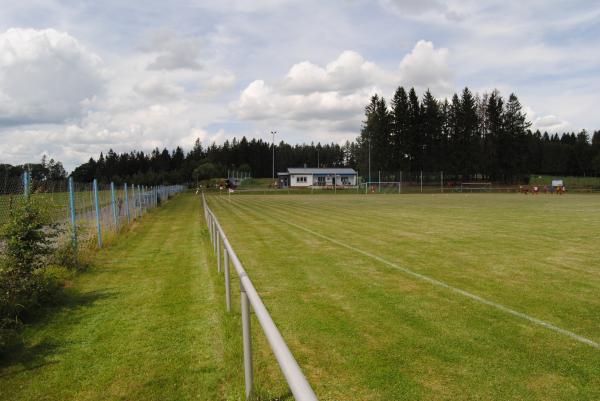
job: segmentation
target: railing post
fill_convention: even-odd
[[[217,250],[216,254],[217,260],[217,268],[219,274],[221,271],[221,251],[220,236],[217,230],[216,242],[217,242],[216,246]]]
[[[125,203],[126,215],[128,224],[129,224],[131,219],[130,218],[129,202],[128,197],[128,185],[126,182],[124,185],[124,193]]]
[[[228,312],[232,311],[231,310],[231,298],[230,281],[229,258],[229,254],[226,248],[224,248],[224,267],[223,265],[224,270],[225,280],[226,302],[226,307]]]
[[[93,182],[94,199],[95,203],[95,211],[97,227],[98,243],[99,248],[102,248],[102,233],[100,219],[99,198],[98,190],[97,179],[94,179]]]
[[[117,214],[115,194],[115,189],[114,182],[111,182],[110,186],[111,190],[111,205],[113,214],[113,218],[115,227],[115,230],[118,230],[119,223]]]
[[[76,220],[75,201],[73,181],[73,177],[69,177],[68,181],[69,193],[69,197],[70,215],[72,231],[72,241],[75,252],[77,252],[77,235]]]
[[[246,399],[249,399],[252,393],[253,385],[252,347],[251,343],[250,308],[249,301],[246,293],[241,283],[240,282],[241,296],[241,306],[242,320],[243,340],[244,370]]]
[[[216,223],[213,218],[213,240],[214,238],[213,245],[213,250],[215,254],[217,251],[217,230]]]

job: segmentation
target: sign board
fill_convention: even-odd
[[[562,187],[563,185],[563,180],[552,180],[552,186],[555,187]]]

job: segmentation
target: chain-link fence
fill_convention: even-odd
[[[95,180],[90,183],[75,182],[71,179],[56,181],[42,181],[32,180],[30,174],[26,172],[19,178],[5,178],[0,184],[0,226],[5,223],[10,216],[10,210],[21,200],[25,198],[38,203],[46,209],[52,218],[72,239],[75,246],[80,242],[96,237],[98,246],[102,247],[103,240],[106,236],[117,232],[124,226],[141,217],[149,210],[161,204],[177,193],[184,190],[184,186],[180,185],[150,187],[141,185],[129,185],[101,184]]]

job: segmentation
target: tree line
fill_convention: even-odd
[[[21,179],[24,171],[30,172],[32,179],[37,182],[50,181],[57,181],[67,179],[67,174],[62,163],[51,158],[49,161],[45,154],[39,163],[28,163],[21,165],[14,166],[9,164],[0,164],[0,191],[11,191],[15,189],[15,182]]]
[[[243,138],[228,140],[221,145],[213,144],[205,148],[198,138],[192,149],[186,153],[180,146],[172,150],[155,148],[152,152],[134,151],[119,154],[110,149],[106,154],[101,153],[97,160],[93,158],[74,169],[72,175],[76,181],[88,182],[96,178],[102,182],[116,182],[142,183],[147,185],[185,183],[225,176],[232,171],[248,173],[255,177],[272,177],[272,144],[263,140]],[[355,163],[346,159],[346,147],[336,144],[305,144],[291,145],[282,141],[275,145],[275,173],[292,166],[341,166]],[[348,143],[347,147],[356,145]]]
[[[282,141],[275,145],[275,172],[291,167],[335,167],[348,166],[357,169],[362,177],[368,178],[370,164],[371,178],[375,181],[379,171],[384,179],[398,179],[399,173],[439,172],[465,180],[481,179],[502,182],[524,182],[530,174],[569,175],[582,176],[600,174],[600,131],[595,131],[591,136],[585,131],[556,134],[531,130],[531,125],[516,95],[512,94],[505,100],[498,91],[475,96],[468,88],[448,99],[438,100],[428,89],[420,98],[414,88],[407,90],[399,86],[389,104],[382,96],[374,95],[365,109],[365,116],[358,139],[341,144],[289,144]],[[150,185],[184,183],[226,176],[229,170],[248,173],[255,177],[272,177],[272,144],[267,141],[243,137],[204,147],[198,138],[192,149],[186,152],[180,147],[170,150],[157,148],[149,153],[136,150],[120,154],[110,150],[76,167],[72,174],[76,181],[88,182],[96,178],[101,182],[129,183]],[[43,158],[42,163],[19,166],[0,165],[0,176],[19,176],[25,168],[31,171],[34,180],[59,179],[67,176],[61,163]]]
[[[481,179],[506,182],[522,182],[532,173],[582,176],[600,173],[600,131],[595,131],[590,142],[590,135],[584,130],[578,133],[551,134],[530,130],[531,125],[516,95],[512,94],[505,100],[498,91],[475,95],[466,87],[460,95],[454,94],[451,99],[437,100],[428,89],[420,99],[413,87],[407,91],[402,87],[398,87],[389,105],[383,97],[375,95],[365,109],[365,119],[357,142],[360,153],[356,158],[360,170],[364,172],[368,167],[368,153],[370,148],[372,172],[383,171],[388,176],[398,172],[441,171],[465,179]]]

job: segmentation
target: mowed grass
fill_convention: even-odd
[[[433,195],[257,196],[208,197],[210,203],[275,321],[321,400],[600,400],[600,350],[563,334],[404,272],[405,268],[599,343],[600,334],[600,197],[590,195],[538,196],[511,194],[437,194]],[[263,388],[280,389],[286,388],[265,342],[255,335],[255,361],[262,369],[259,376]]]
[[[15,350],[5,359],[0,361],[0,400],[206,400],[243,399],[243,374],[241,370],[241,331],[236,315],[224,315],[223,282],[216,275],[213,257],[209,255],[208,233],[204,225],[198,196],[180,195],[147,215],[128,232],[118,237],[114,243],[97,254],[96,267],[78,276],[71,284],[65,300],[58,306],[44,311],[45,318],[28,323],[23,334],[23,347]]]

